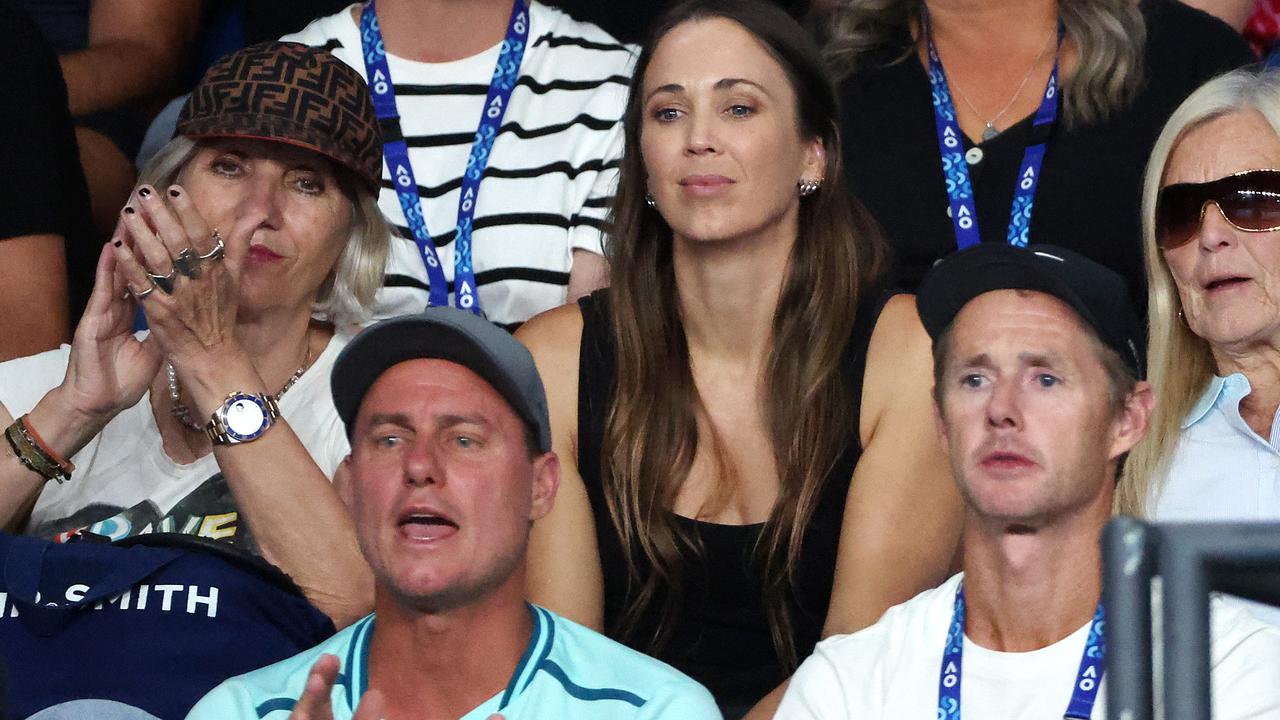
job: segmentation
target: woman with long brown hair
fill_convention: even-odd
[[[834,93],[813,45],[786,13],[759,1],[706,0],[684,3],[667,14],[639,61],[627,112],[624,157],[612,220],[610,289],[537,317],[518,334],[532,351],[547,385],[555,446],[565,468],[558,502],[551,515],[534,527],[529,592],[535,601],[669,662],[710,687],[727,716],[739,716],[783,681],[822,635],[872,624],[886,608],[942,580],[949,566],[959,528],[958,502],[932,423],[930,348],[909,297],[883,291],[884,249],[865,213],[851,206],[843,185]]]

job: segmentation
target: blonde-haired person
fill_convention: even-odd
[[[329,479],[350,449],[329,390],[329,371],[380,286],[390,233],[375,202],[382,162],[380,133],[367,86],[356,73],[326,52],[297,44],[269,43],[242,50],[214,64],[184,106],[176,137],[152,162],[121,213],[115,233],[98,260],[94,290],[70,346],[0,364],[0,427],[6,427],[7,453],[0,457],[0,527],[61,542],[82,530],[115,540],[150,532],[178,532],[216,539],[272,562],[292,577],[309,600],[340,627],[369,612],[373,580],[356,544],[351,522]],[[146,315],[150,331],[144,337],[131,331],[138,308]]]
[[[1280,266],[1280,71],[1237,70],[1208,82],[1189,97],[1172,116],[1154,147],[1143,190],[1143,240],[1149,278],[1149,375],[1159,397],[1150,435],[1129,456],[1117,495],[1117,511],[1164,520],[1280,520]],[[1280,625],[1280,612],[1258,607],[1260,617]]]
[[[863,201],[884,230],[897,259],[896,278],[906,291],[913,291],[926,270],[939,258],[973,242],[1056,242],[1122,273],[1140,307],[1144,294],[1137,201],[1142,168],[1161,126],[1178,103],[1207,78],[1255,59],[1242,39],[1217,19],[1171,0],[827,0],[815,19],[828,59],[843,78],[840,86],[846,174],[853,193]],[[1051,93],[1049,79],[1056,65],[1058,78]],[[937,52],[931,75],[930,39]]]

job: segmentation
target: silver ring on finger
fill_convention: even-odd
[[[141,301],[156,290],[158,286],[154,283],[142,291],[136,291],[132,286],[128,286],[128,290],[135,300]]]
[[[177,272],[176,267],[166,275],[160,275],[147,271],[147,275],[153,281],[153,286],[145,292],[149,293],[157,287],[165,294],[172,294]],[[134,297],[140,297],[136,292]]]
[[[201,261],[192,249],[189,247],[182,250],[173,260],[174,268],[176,272],[188,278],[199,278]]]
[[[215,242],[215,246],[208,253],[197,256],[198,260],[202,261],[214,261],[222,259],[225,251],[225,246],[218,230],[214,229],[211,234],[210,239]]]

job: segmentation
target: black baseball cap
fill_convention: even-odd
[[[544,387],[531,355],[512,335],[471,312],[447,307],[435,307],[418,314],[398,317],[377,323],[360,333],[337,357],[331,376],[331,386],[334,402],[350,439],[363,397],[381,374],[400,362],[417,359],[440,359],[456,363],[470,369],[491,385],[534,432],[540,453],[551,450],[550,420]]]
[[[1044,292],[1066,303],[1093,329],[1104,344],[1117,352],[1138,378],[1144,378],[1143,328],[1133,307],[1126,282],[1118,273],[1071,250],[1048,244],[1032,244],[1024,248],[1001,243],[982,243],[976,246],[956,252],[935,264],[924,277],[917,296],[917,308],[925,329],[936,341],[968,302],[984,293],[1004,289],[1020,289]]]

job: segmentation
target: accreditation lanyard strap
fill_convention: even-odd
[[[962,134],[956,118],[956,112],[939,55],[933,43],[927,13],[921,18],[927,43],[932,101],[942,165],[949,201],[949,207],[958,249],[968,248],[981,242],[973,190],[963,149]],[[1058,113],[1058,77],[1059,53],[1055,50],[1055,61],[1039,107],[1034,117],[1032,131],[1032,143],[1026,147],[1018,174],[1007,233],[1007,243],[1024,248],[1027,244],[1034,197],[1049,136]],[[1059,50],[1063,33],[1060,25],[1058,36]]]
[[[1089,720],[1094,706],[1104,670],[1105,648],[1104,636],[1105,622],[1103,605],[1099,603],[1092,621],[1070,702],[1062,718],[1074,720]],[[962,660],[965,620],[965,601],[962,584],[957,588],[952,621],[948,634],[941,667],[937,716],[938,720],[960,720]]]
[[[493,145],[517,80],[529,33],[528,9],[522,0],[516,0],[493,74],[461,184],[454,247],[454,273],[456,306],[480,314],[472,256],[473,220],[481,183]],[[427,228],[417,184],[409,158],[407,145],[401,132],[394,88],[373,0],[363,7],[360,26],[364,63],[376,113],[383,127],[385,157],[398,198],[429,277],[429,305],[448,306],[448,284],[432,238]]]

